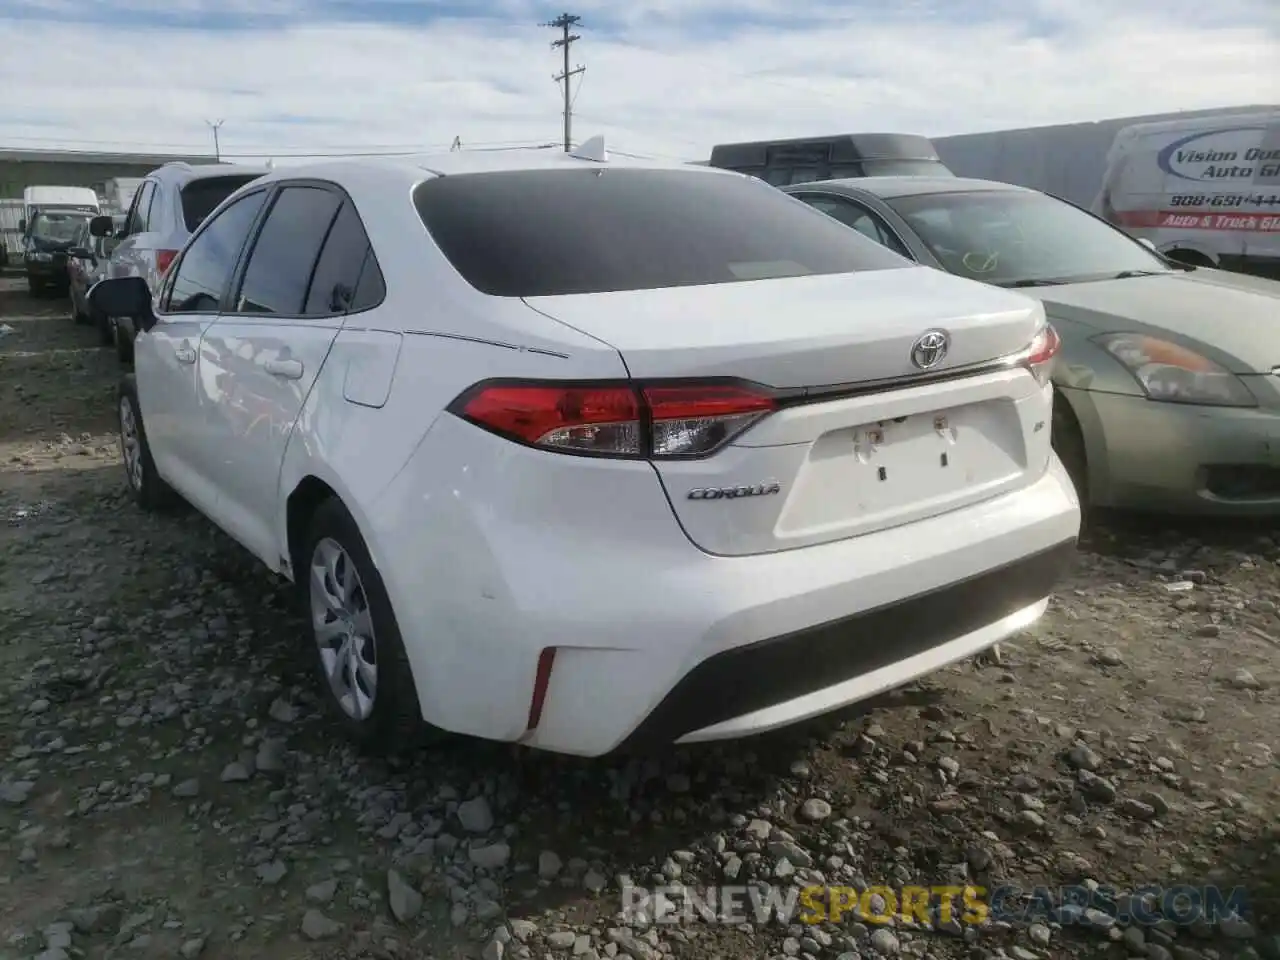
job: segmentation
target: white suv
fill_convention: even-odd
[[[323,689],[344,725],[364,743],[386,748],[403,742],[406,723],[588,756],[647,741],[701,741],[764,731],[856,702],[982,650],[1035,622],[1074,550],[1080,515],[1072,485],[1050,447],[1051,370],[1059,342],[1038,301],[914,264],[757,179],[721,170],[534,152],[448,155],[411,162],[352,161],[278,171],[240,191],[212,214],[176,259],[155,296],[138,278],[102,281],[90,294],[92,308],[137,320],[136,361],[118,396],[127,481],[143,508],[180,495],[299,590]]]
[[[163,165],[146,176],[135,193],[123,228],[116,232],[109,216],[97,217],[91,229],[94,236],[114,236],[119,240],[107,267],[107,278],[137,276],[146,281],[151,289],[157,289],[161,278],[178,251],[208,214],[235,190],[267,172],[267,167],[226,164],[192,165],[179,161]],[[108,318],[110,333],[122,362],[131,362],[135,330],[126,318]]]

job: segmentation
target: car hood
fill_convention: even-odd
[[[1280,285],[1247,277],[1243,283],[1220,271],[1200,270],[1193,272],[1068,284],[1021,290],[1041,300],[1049,317],[1075,322],[1097,333],[1134,332],[1158,336],[1209,347],[1218,362],[1226,364],[1235,373],[1267,373],[1280,364]]]

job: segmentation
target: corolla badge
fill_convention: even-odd
[[[732,499],[780,494],[781,487],[775,480],[757,484],[723,487],[712,487],[696,488],[689,491],[686,499],[695,500],[709,500]]]
[[[927,370],[934,367],[944,359],[948,352],[950,340],[949,335],[944,331],[935,329],[927,331],[916,339],[911,347],[910,356],[911,361],[918,369]]]

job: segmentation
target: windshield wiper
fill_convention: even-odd
[[[1169,271],[1137,270],[1126,270],[1115,274],[1112,278],[1118,280],[1142,277],[1163,275]]]
[[[1017,280],[1000,282],[996,285],[1007,288],[1019,288],[1040,287],[1060,285],[1071,281],[1067,278],[1030,278]]]

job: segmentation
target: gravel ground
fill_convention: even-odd
[[[126,500],[113,427],[116,360],[54,300],[28,300],[9,276],[0,285],[0,958],[173,957],[689,958],[1068,957],[1280,958],[1280,774],[1275,732],[1280,728],[1280,527],[1188,527],[1114,520],[1092,532],[1044,621],[987,661],[957,666],[857,713],[734,744],[587,763],[463,740],[374,763],[353,754],[321,715],[290,594],[195,513],[146,517]],[[844,884],[1101,885],[1102,890],[1185,884],[1247,888],[1251,910],[1219,924],[1127,924],[1075,908],[962,928],[945,921],[790,925],[774,920],[737,924],[623,925],[620,886],[629,878],[639,885]]]

